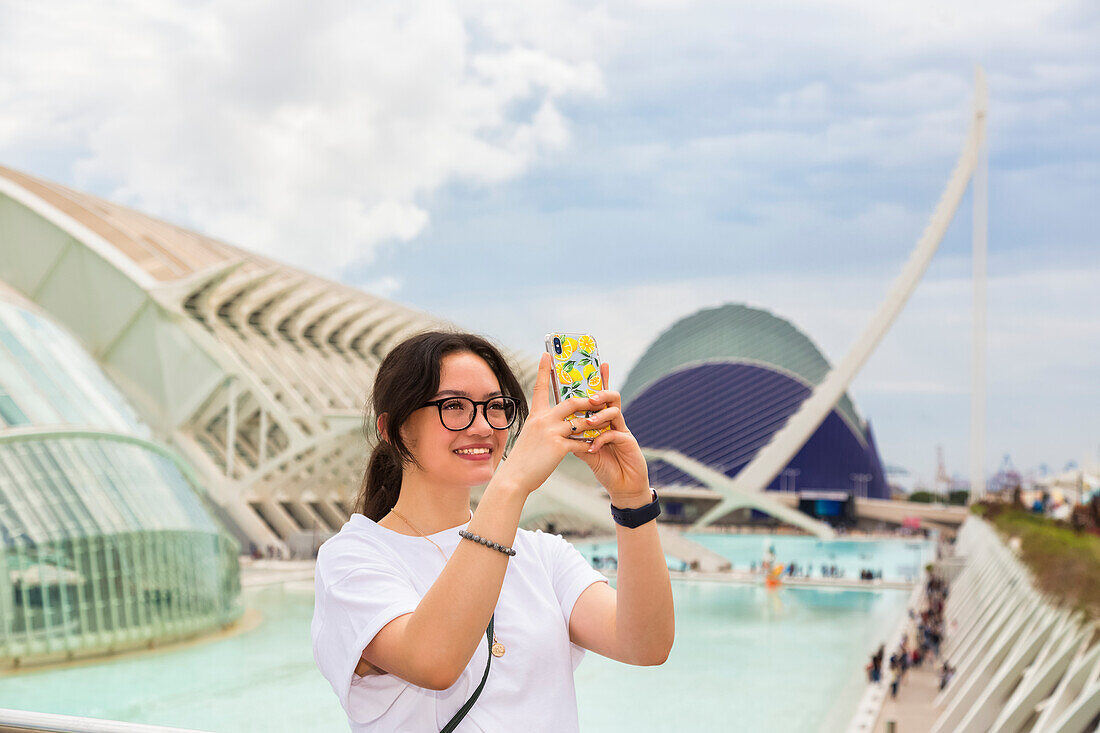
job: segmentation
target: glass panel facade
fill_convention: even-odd
[[[20,408],[16,405],[14,401],[6,392],[2,386],[0,386],[0,429],[4,426],[18,426],[28,424],[29,420]]]
[[[221,532],[202,506],[196,492],[172,461],[146,447],[91,436],[0,442],[0,660],[27,662],[44,653],[104,650],[178,638],[225,625],[241,614],[236,542]]]
[[[0,414],[10,426],[5,405],[14,406],[29,424],[60,424],[107,429],[147,438],[151,432],[140,421],[121,393],[111,384],[96,363],[69,334],[41,316],[0,297]]]
[[[187,637],[223,627],[241,615],[237,544],[206,511],[199,492],[177,462],[147,441],[150,433],[118,391],[72,337],[20,303],[0,298],[0,667],[109,652]]]

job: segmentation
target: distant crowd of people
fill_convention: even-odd
[[[282,560],[287,558],[282,549],[274,545],[267,545],[262,550],[254,543],[250,543],[249,550],[249,555],[254,560],[269,559]],[[313,556],[316,557],[316,552]]]
[[[807,578],[811,577],[812,571],[812,567],[804,567],[793,561],[782,566],[782,575],[791,578]],[[767,573],[772,570],[774,561],[766,558],[758,565],[754,562],[750,563],[750,572],[754,573],[759,572]]]
[[[809,578],[813,577],[814,568],[812,564],[802,565],[797,562],[793,561],[783,566],[783,575],[789,578]],[[846,575],[844,568],[835,564],[821,564],[820,569],[820,578],[843,579]],[[879,581],[883,579],[882,570],[864,568],[859,571],[859,580],[868,582]],[[762,572],[766,573],[770,571],[774,565],[773,561],[766,558],[761,563],[751,562],[749,569],[752,573]]]
[[[910,668],[923,666],[926,661],[939,660],[941,647],[944,637],[944,609],[948,591],[947,585],[942,577],[931,573],[926,584],[923,608],[918,614],[910,608],[909,617],[916,625],[915,639],[911,639],[909,632],[903,635],[898,646],[888,660],[890,675],[890,693],[892,698],[896,697],[900,685],[904,683]],[[878,683],[882,680],[885,646],[881,644],[866,667],[870,683]],[[944,689],[950,682],[957,669],[944,659],[939,669],[940,689]]]

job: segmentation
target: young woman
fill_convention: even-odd
[[[666,660],[675,637],[671,585],[656,526],[656,500],[638,444],[623,422],[619,393],[605,389],[590,400],[575,398],[549,405],[550,356],[540,362],[530,415],[519,383],[498,350],[480,336],[432,332],[414,336],[391,350],[378,369],[371,404],[380,440],[369,461],[356,512],[338,533],[321,547],[316,568],[316,603],[312,629],[315,660],[341,701],[353,731],[483,731],[577,731],[578,724],[573,672],[586,649],[628,664],[657,665]],[[618,581],[613,590],[561,536],[517,529],[526,498],[539,488],[568,452],[581,457],[610,496],[617,523]],[[589,443],[568,438],[570,433],[607,425],[611,428]],[[475,512],[470,510],[471,487],[487,485]],[[506,461],[502,459],[511,428],[520,431]],[[586,409],[595,412],[588,420],[570,417]],[[602,365],[604,384],[608,385],[607,364]]]

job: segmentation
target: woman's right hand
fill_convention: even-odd
[[[567,418],[573,413],[598,408],[588,398],[569,398],[554,406],[550,404],[550,380],[551,356],[544,352],[540,361],[529,415],[506,460],[500,464],[490,484],[500,481],[510,482],[529,493],[539,488],[566,455],[576,448],[576,441],[568,437],[572,432]]]

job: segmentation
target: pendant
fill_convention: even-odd
[[[491,648],[491,652],[493,656],[498,658],[503,656],[506,652],[504,645],[498,641],[494,637],[494,642]]]

